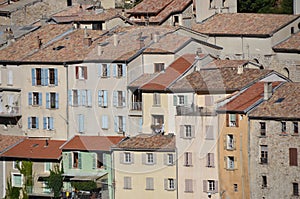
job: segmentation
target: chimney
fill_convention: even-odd
[[[38,49],[40,49],[42,45],[42,39],[39,38],[39,36],[37,36],[37,43]]]
[[[237,74],[242,74],[243,72],[243,65],[239,65],[238,68]]]
[[[272,95],[272,82],[264,82],[264,100],[266,100],[270,99],[270,98]]]
[[[85,27],[84,32],[84,39],[83,37],[84,42],[83,40],[85,46],[87,47],[91,46],[92,42],[92,38],[90,37],[89,36],[87,32],[87,27]]]
[[[153,39],[156,44],[159,40],[159,32],[155,32],[153,38]]]
[[[114,46],[117,46],[119,42],[118,34],[116,33],[114,33],[113,36],[114,42]]]
[[[294,13],[292,14],[296,15],[299,15],[300,13],[300,1],[298,0],[293,0],[293,5]]]
[[[102,45],[101,43],[98,43],[97,52],[98,56],[102,55],[103,54],[103,50]]]

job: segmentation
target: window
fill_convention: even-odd
[[[238,114],[227,114],[226,117],[226,121],[227,127],[238,127]]]
[[[12,70],[8,70],[8,76],[7,81],[7,85],[13,85],[13,71]]]
[[[266,136],[266,123],[264,122],[260,122],[260,136]]]
[[[184,166],[192,166],[192,153],[190,152],[185,152],[184,155]]]
[[[281,122],[281,127],[282,125],[281,131],[282,133],[286,133],[286,129],[287,131],[286,126],[286,122]]]
[[[184,105],[185,103],[185,101],[184,98],[185,100],[184,96],[180,95],[178,97],[178,105]]]
[[[262,188],[266,188],[267,186],[267,176],[263,175],[262,178]]]
[[[79,133],[83,133],[84,131],[84,115],[82,114],[78,114],[78,131]]]
[[[262,145],[260,146],[261,150],[261,155],[260,160],[261,162],[259,163],[263,164],[267,164],[268,162],[268,146],[266,145]]]
[[[46,181],[44,181],[42,187],[43,185],[43,193],[50,194],[51,192],[51,190],[48,186]]]
[[[40,85],[44,86],[53,85],[57,86],[58,84],[58,74],[57,69],[51,68],[42,68],[44,69],[38,68],[33,68],[32,71],[32,86]]]
[[[289,148],[289,165],[292,166],[298,166],[298,162],[297,158],[298,160],[297,155],[298,157],[297,152],[297,148]]]
[[[228,156],[227,159],[227,169],[231,170],[235,169],[235,158],[232,156]]]
[[[28,117],[28,129],[38,129],[39,127],[39,122],[38,117]]]
[[[52,108],[50,109],[55,109],[56,107],[56,110],[59,106],[59,95],[58,93],[50,92],[52,93],[47,92],[46,95],[46,108],[48,109]]]
[[[154,93],[153,96],[153,106],[160,106],[161,103],[160,100],[161,102],[160,98],[160,94],[158,93]]]
[[[80,101],[80,95],[78,90],[72,90],[72,95],[71,99],[73,107],[74,106],[78,106]]]
[[[162,115],[152,115],[152,124],[156,126],[159,126],[163,124],[164,122],[164,116]]]
[[[173,105],[176,106],[183,106],[187,105],[187,96],[183,95],[177,95],[179,96],[175,95],[173,97]]]
[[[82,106],[91,107],[92,105],[92,97],[91,90],[81,90],[81,94],[82,98],[81,104]]]
[[[13,161],[13,168],[14,170],[18,170],[18,166],[21,167],[21,163],[23,162],[20,161]]]
[[[206,125],[206,139],[209,140],[214,140],[214,129],[212,125]]]
[[[58,85],[58,80],[57,69],[50,68],[49,71],[49,84],[52,85]]]
[[[28,104],[30,105],[37,106],[41,106],[42,104],[42,93],[40,92],[29,92],[28,95]]]
[[[115,132],[119,133],[123,133],[126,132],[126,124],[125,117],[123,116],[115,116],[114,121],[114,128]]]
[[[195,130],[193,125],[181,125],[180,128],[180,134],[181,138],[191,138],[195,137]]]
[[[108,107],[108,91],[106,90],[99,90],[98,93],[98,103],[99,107],[103,107],[104,108]]]
[[[208,153],[207,156],[207,167],[214,167],[214,153]]]
[[[154,190],[154,179],[149,177],[147,177],[146,180],[146,190]]]
[[[154,63],[154,72],[156,73],[164,70],[164,63]]]
[[[108,121],[108,116],[107,115],[103,115],[102,118],[102,129],[108,129],[108,124],[109,126]]]
[[[23,178],[22,174],[14,174],[16,173],[12,174],[12,186],[15,187],[22,187],[23,183],[22,184]]]
[[[81,153],[79,152],[72,152],[73,156],[72,161],[72,168],[77,168],[81,169],[82,167]]]
[[[164,161],[165,159],[165,164],[168,165],[174,165],[174,154],[170,153],[169,154],[165,154]]]
[[[293,122],[294,132],[294,134],[298,134],[299,132],[298,126],[298,122]]]
[[[41,74],[41,68],[34,68],[36,69],[32,69],[32,86],[38,85],[42,85],[42,81],[41,81],[42,79],[42,74],[41,76],[42,72]]]
[[[170,190],[168,191],[172,190],[175,190],[175,179],[171,178],[167,178],[169,179],[165,179],[165,190]]]
[[[234,136],[232,134],[228,134],[227,136],[226,134],[226,149],[229,150],[234,150],[235,148],[235,143]]]
[[[77,71],[75,71],[76,75],[76,79],[86,80],[87,78],[87,67],[85,66],[76,66],[75,70]]]
[[[100,67],[98,68],[99,72],[99,76],[105,78],[110,76],[110,68],[108,64],[101,64],[97,67]]]
[[[154,164],[155,162],[155,158],[153,153],[146,153],[146,164]]]
[[[233,184],[233,188],[234,192],[238,192],[238,184]]]
[[[50,162],[44,162],[44,171],[46,172],[50,172],[50,169],[52,169],[52,163]]]
[[[124,177],[124,189],[131,189],[132,188],[131,181],[131,177]]]
[[[123,163],[132,164],[133,162],[133,154],[129,153],[130,152],[125,152],[123,158]]]
[[[294,196],[298,196],[299,194],[299,187],[298,183],[293,183],[293,194]]]
[[[212,180],[203,180],[203,192],[214,193],[218,192],[218,181]]]
[[[43,129],[48,130],[54,130],[54,124],[53,126],[54,121],[53,123],[54,120],[53,117],[43,117]]]
[[[113,72],[113,76],[118,78],[123,77],[127,76],[126,75],[126,64],[113,64],[113,70],[114,68]]]
[[[185,179],[185,192],[190,193],[194,192],[193,191],[193,180],[191,179]]]
[[[126,105],[126,96],[125,91],[114,91],[113,94],[113,105],[116,107],[125,107]]]

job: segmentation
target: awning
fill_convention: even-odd
[[[104,172],[97,175],[83,176],[75,176],[72,178],[70,178],[70,181],[96,181],[100,180],[109,173],[105,172]]]

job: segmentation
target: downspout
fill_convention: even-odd
[[[179,199],[178,186],[178,151],[176,146],[175,145],[175,149],[176,161],[176,198]],[[176,140],[176,137],[175,138]]]
[[[3,169],[2,167],[3,173],[3,194],[2,198],[5,198],[6,192],[6,175],[5,162],[6,162],[4,158],[4,161],[2,161],[3,165],[2,163]]]
[[[67,139],[68,139],[70,135],[69,134],[69,81],[68,76],[69,78],[68,70],[68,66],[65,62],[64,65],[65,69],[66,67],[66,90],[67,96],[66,109],[67,125]]]
[[[244,51],[244,45],[243,36],[241,36],[242,44],[242,58],[244,59],[245,58]]]
[[[240,144],[240,150],[239,148],[240,152],[240,156],[241,168],[241,174],[242,176],[241,175],[242,181],[242,197],[243,199],[245,198],[244,187],[244,170],[243,155],[243,144]],[[240,143],[243,143],[243,132],[240,132]]]

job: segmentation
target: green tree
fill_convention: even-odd
[[[10,177],[7,181],[6,194],[5,199],[18,199],[20,195],[20,189],[22,188],[17,187],[13,187],[11,182],[11,178]]]
[[[293,12],[293,0],[280,0],[282,1],[276,0],[238,0],[238,12],[245,13],[269,13],[288,14],[292,14]]]
[[[62,173],[63,175],[63,170],[60,170],[60,169],[59,165],[55,165],[53,170],[50,170],[50,174],[47,183],[47,187],[51,189],[52,190],[54,194],[54,198],[60,198],[61,188],[62,190],[63,184],[63,178]]]
[[[92,181],[85,181],[81,182],[71,182],[72,187],[73,187],[77,190],[90,191],[97,188],[97,186],[96,182]]]
[[[33,184],[33,163],[30,161],[21,161],[21,167],[18,161],[17,163],[17,167],[21,174],[23,174],[25,180],[24,187],[22,190],[23,195],[23,199],[28,199],[28,193],[30,193],[32,192]]]

